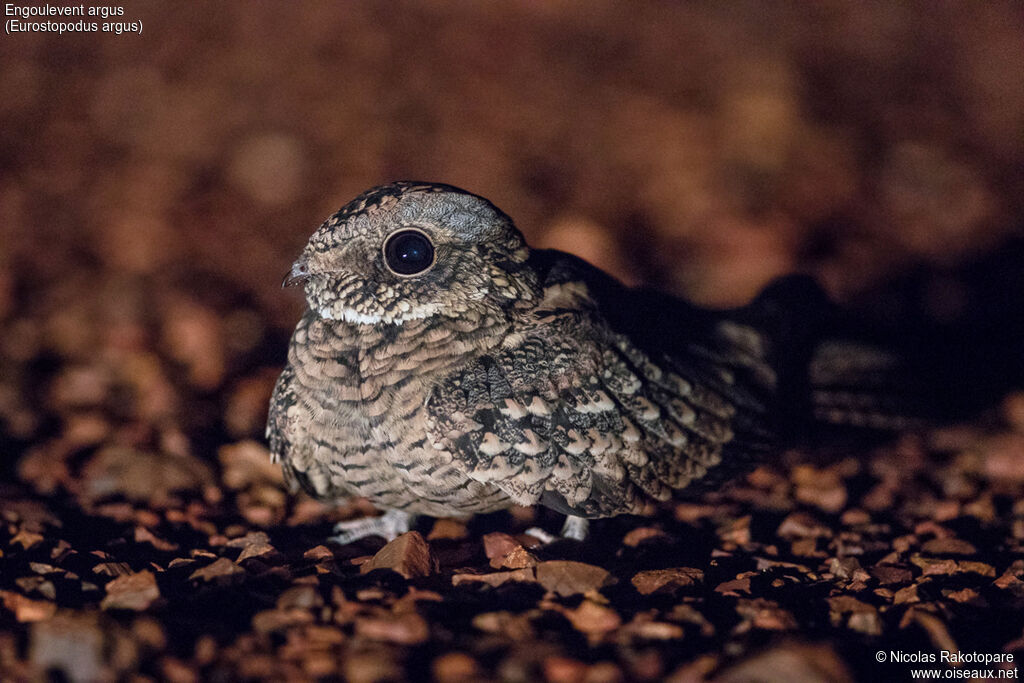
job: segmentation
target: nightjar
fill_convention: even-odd
[[[373,533],[391,537],[407,529],[410,514],[463,517],[519,505],[543,505],[578,519],[638,513],[681,492],[716,483],[776,449],[797,420],[814,409],[826,418],[871,420],[871,413],[849,409],[850,400],[824,387],[843,385],[843,372],[883,373],[888,359],[820,343],[819,324],[828,305],[811,280],[797,276],[779,280],[748,306],[726,311],[706,310],[657,292],[630,289],[580,259],[561,252],[531,249],[508,217],[487,200],[446,184],[398,182],[369,190],[350,202],[317,229],[284,281],[303,285],[308,306],[292,337],[286,365],[272,395],[267,430],[272,456],[283,465],[286,478],[322,500],[364,496],[388,514],[342,525],[342,543]],[[568,525],[566,533],[580,535],[583,527]]]

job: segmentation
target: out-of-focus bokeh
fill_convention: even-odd
[[[423,578],[430,591],[360,575],[368,546],[320,546],[333,521],[371,511],[365,504],[339,509],[288,495],[262,440],[267,401],[303,302],[297,290],[281,291],[281,278],[318,223],[361,190],[397,179],[443,181],[485,195],[512,216],[533,245],[574,251],[630,283],[650,284],[712,306],[743,304],[774,276],[799,270],[816,276],[835,299],[924,321],[968,318],[954,343],[1024,337],[1024,316],[1002,317],[1021,298],[1024,197],[1024,13],[1018,0],[971,2],[823,0],[817,2],[544,0],[501,2],[129,1],[117,21],[142,23],[142,33],[19,33],[0,36],[0,676],[33,681],[54,667],[73,680],[110,680],[136,670],[166,680],[345,677],[353,681],[398,679],[400,661],[443,680],[509,679],[590,680],[692,680],[756,650],[778,631],[830,643],[750,665],[784,680],[804,680],[790,660],[813,661],[820,680],[848,680],[837,650],[861,673],[880,640],[906,651],[965,648],[985,652],[1020,649],[1024,399],[1018,392],[1005,401],[1003,432],[990,438],[980,426],[960,427],[822,470],[806,464],[757,470],[724,506],[682,505],[658,523],[685,541],[659,545],[660,527],[607,532],[590,548],[622,575],[612,598],[560,604],[527,589],[500,594],[452,588],[453,571],[491,572],[515,539],[441,520],[428,537],[444,574]],[[904,302],[866,296],[908,273],[925,274]],[[642,602],[667,581],[689,588],[686,600]],[[987,285],[972,291],[957,279],[968,261],[972,278]],[[525,528],[534,513],[519,509],[513,518]]]
[[[1024,18],[1016,2],[633,3],[597,2],[300,2],[129,3],[121,20],[142,20],[143,34],[15,34],[0,41],[1,198],[5,313],[52,290],[138,292],[140,279],[208,272],[253,295],[272,324],[284,324],[295,310],[276,289],[280,274],[320,220],[361,189],[398,178],[440,180],[486,195],[511,214],[534,243],[573,249],[632,280],[650,281],[710,303],[742,302],[770,276],[803,267],[817,273],[840,296],[912,262],[944,262],[993,245],[1013,227],[1024,195]]]
[[[296,291],[281,292],[280,279],[316,224],[368,186],[403,178],[451,182],[486,196],[512,215],[533,244],[575,251],[629,282],[652,284],[712,305],[742,304],[773,276],[797,270],[812,272],[840,301],[914,266],[946,267],[993,247],[1020,230],[1024,187],[1024,18],[1015,2],[956,4],[832,1],[820,3],[447,2],[377,2],[132,2],[118,20],[142,22],[143,33],[13,34],[0,43],[0,421],[15,453],[57,430],[65,449],[85,443],[150,441],[193,452],[200,434],[258,437],[275,368],[283,362],[284,342],[304,303]],[[938,299],[948,300],[958,290],[940,287]]]

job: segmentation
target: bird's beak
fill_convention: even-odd
[[[284,288],[301,284],[310,278],[309,266],[304,256],[296,260],[293,264],[290,270],[285,275],[281,286]]]

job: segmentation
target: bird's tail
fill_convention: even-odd
[[[779,428],[784,439],[798,439],[832,428],[879,431],[898,431],[921,426],[942,413],[942,387],[936,385],[940,374],[926,365],[905,340],[860,324],[831,302],[814,280],[805,276],[790,276],[774,281],[749,305],[742,310],[742,319],[761,333],[768,362],[775,372]]]
[[[938,397],[929,387],[932,377],[909,361],[906,354],[893,346],[854,339],[825,338],[816,345],[807,369],[810,411],[809,416],[813,421],[824,425],[892,431],[919,427],[940,416]]]

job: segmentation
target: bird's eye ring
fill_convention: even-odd
[[[391,234],[384,243],[383,249],[384,261],[389,270],[398,275],[405,276],[411,276],[427,271],[435,262],[435,249],[430,239],[425,233],[415,229],[403,229]]]

